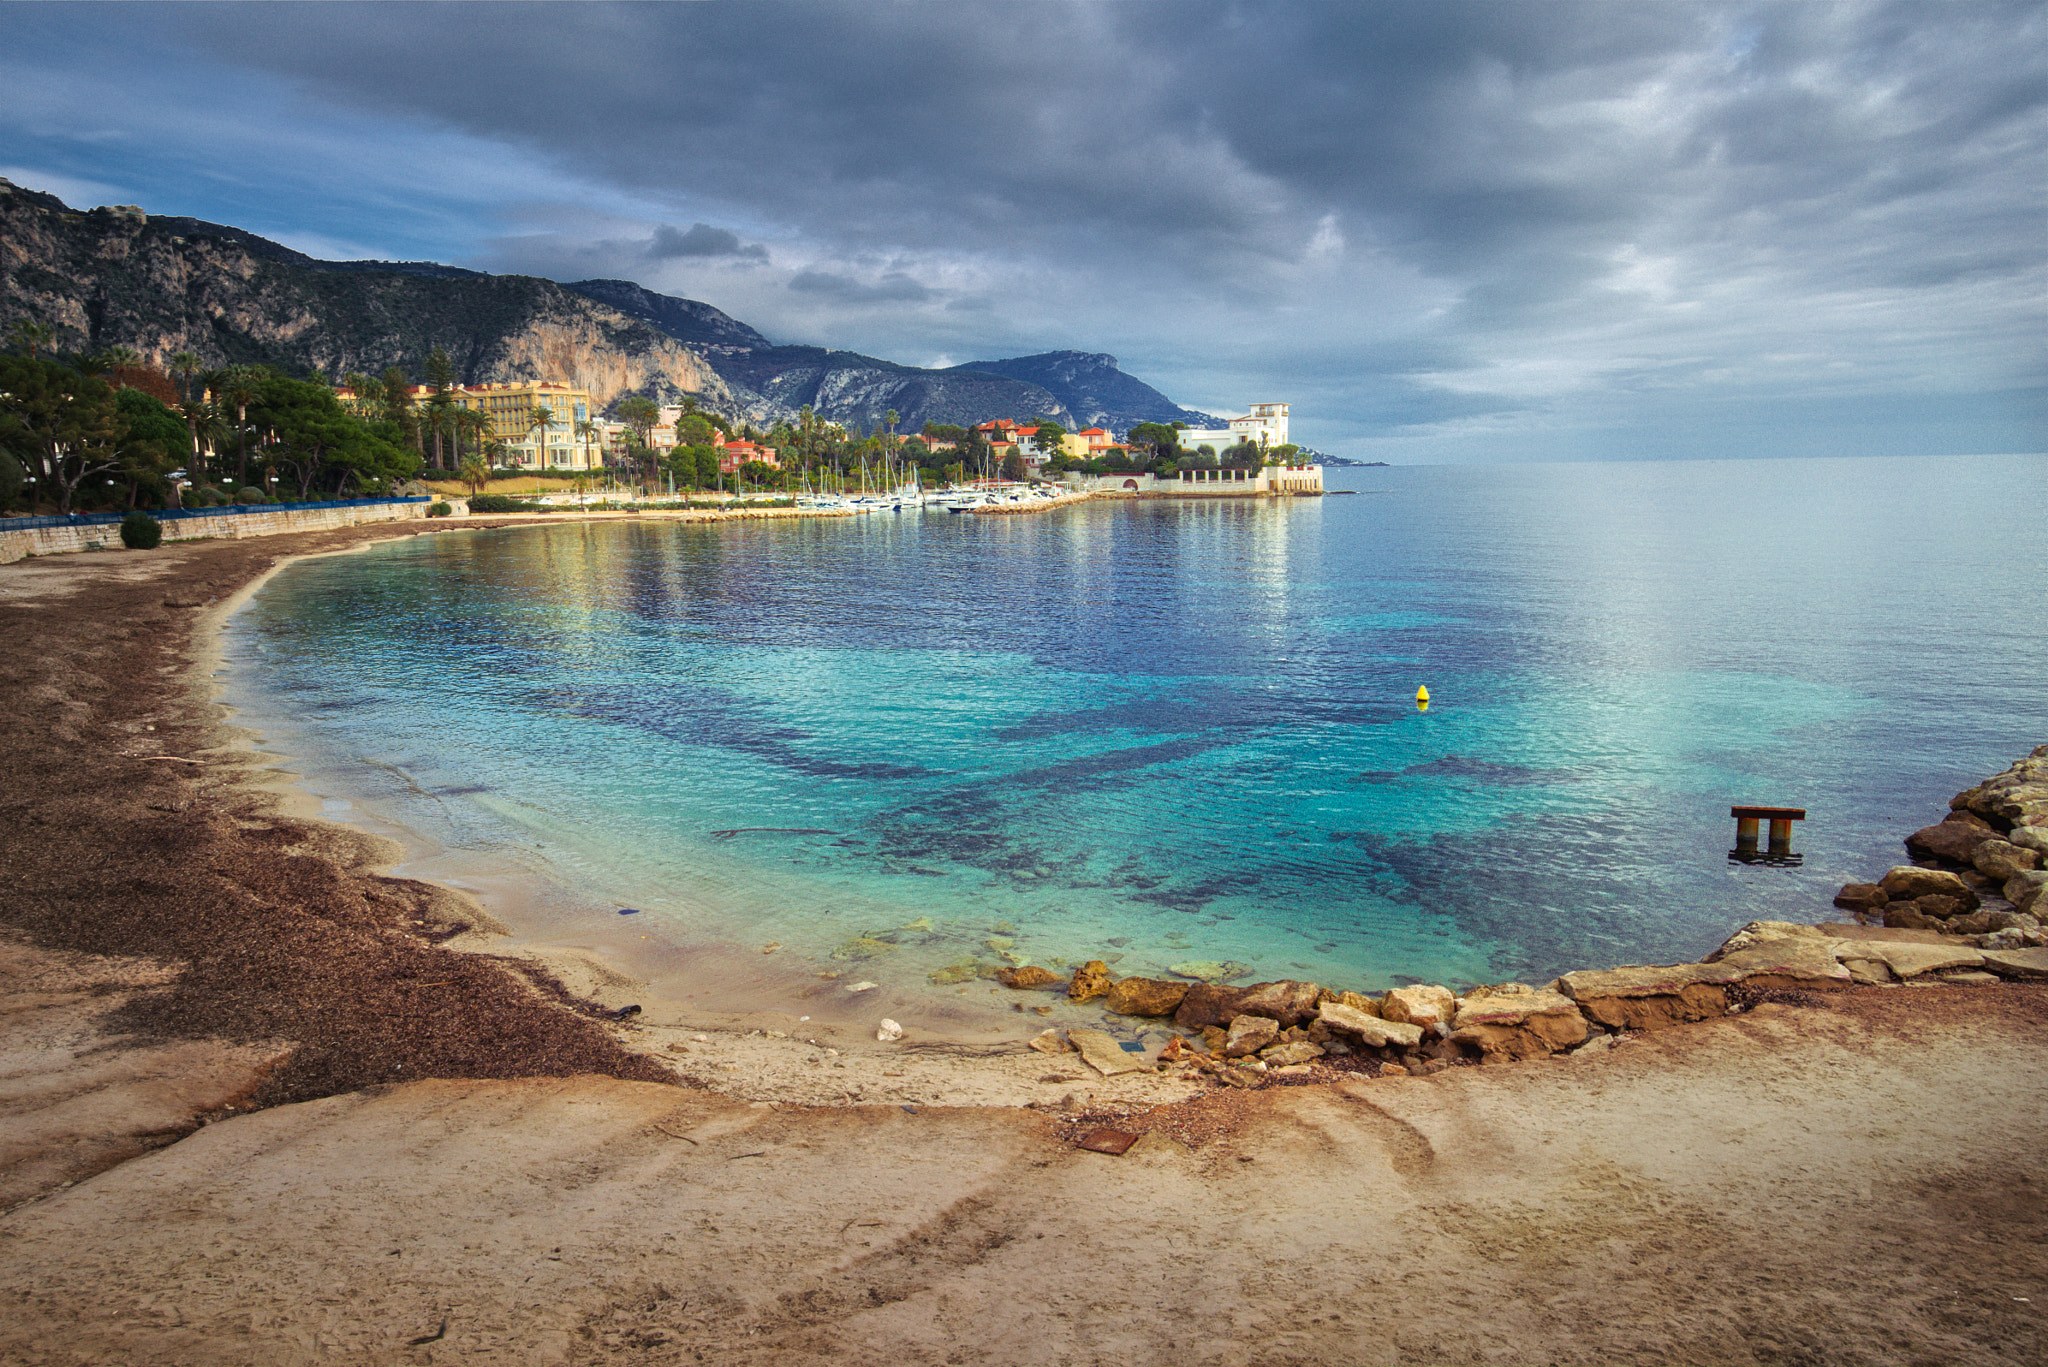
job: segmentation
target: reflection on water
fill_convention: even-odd
[[[2045,705],[2023,662],[2048,653],[2037,602],[2041,549],[1935,534],[2009,508],[2018,470],[1992,462],[1782,462],[1768,508],[1731,495],[1726,472],[1702,465],[1342,472],[1382,491],[1375,499],[1095,504],[1029,518],[916,517],[701,526],[607,523],[421,537],[287,569],[238,620],[231,643],[244,718],[322,780],[452,851],[483,851],[603,906],[632,905],[677,938],[777,943],[806,965],[910,982],[1102,956],[1126,974],[1232,960],[1251,972],[1378,988],[1410,976],[1468,982],[1542,978],[1580,964],[1696,956],[1743,920],[1824,911],[1833,886],[1883,864],[1931,806],[2038,742]],[[1728,804],[1754,793],[1810,808],[1803,865],[1726,860]],[[1934,560],[1974,586],[1934,634],[1903,630]],[[1805,584],[1805,598],[1758,617],[1731,587],[1777,577]]]

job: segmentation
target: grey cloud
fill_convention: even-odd
[[[1067,344],[1159,358],[1206,392],[1176,393],[1174,372],[1147,375],[1186,403],[1232,404],[1223,375],[1340,387],[1349,373],[1394,424],[1422,424],[1433,401],[1448,422],[1495,401],[1549,413],[1568,401],[1498,399],[1485,374],[1570,361],[1558,390],[1657,374],[1709,386],[1759,352],[1796,351],[1850,358],[1869,386],[2039,384],[2042,184],[2048,183],[2048,9],[2037,0],[1633,3],[1503,0],[1163,0],[1152,4],[784,3],[543,7],[551,43],[457,5],[380,8],[372,25],[353,7],[172,7],[152,19],[228,65],[274,74],[351,113],[461,132],[522,153],[651,217],[768,223],[808,261],[907,263],[885,276],[820,265],[793,278],[719,268],[766,258],[726,228],[659,228],[634,267],[676,289],[695,278],[781,316],[748,319],[785,337],[863,326],[833,339],[872,352],[979,351],[997,327],[1032,349]],[[607,75],[564,102],[531,98],[559,50],[607,55]],[[1342,254],[1309,250],[1325,216],[1342,230]],[[946,309],[864,308],[939,298]],[[1424,377],[1471,376],[1456,394]],[[531,261],[575,247],[532,244]],[[455,34],[467,60],[445,62]]]
[[[903,272],[887,272],[871,284],[864,284],[850,277],[823,271],[807,270],[793,277],[787,286],[791,290],[800,293],[822,296],[849,303],[922,302],[932,297],[932,291]]]
[[[763,261],[768,259],[767,249],[761,244],[744,244],[735,232],[697,222],[686,233],[670,225],[661,225],[655,231],[647,249],[647,256],[656,260],[692,257],[727,257]]]

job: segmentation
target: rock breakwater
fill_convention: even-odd
[[[1700,962],[1573,971],[1541,987],[1518,983],[1476,986],[1462,993],[1431,984],[1398,987],[1376,997],[1297,980],[1244,985],[1113,976],[1105,960],[1087,961],[1064,980],[1041,968],[1006,972],[999,980],[1016,991],[1061,993],[1074,1002],[1098,1001],[1112,1014],[1154,1023],[1136,1042],[1119,1044],[1101,1029],[1046,1030],[1031,1043],[1043,1053],[1072,1052],[1106,1075],[1144,1068],[1202,1076],[1219,1086],[1252,1087],[1339,1073],[1392,1076],[1435,1073],[1451,1067],[1515,1062],[1610,1046],[1633,1035],[1739,1012],[1777,992],[1821,992],[1910,984],[2048,980],[2048,937],[2039,918],[2048,877],[2040,868],[2048,848],[2048,745],[1956,798],[1947,819],[1905,838],[1913,863],[1892,868],[1875,884],[1850,884],[1835,900],[1857,920],[1810,925],[1764,920],[1746,925]]]

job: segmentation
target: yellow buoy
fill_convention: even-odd
[[[1418,704],[1426,705],[1430,700],[1430,695],[1426,686],[1419,687],[1415,696]]]

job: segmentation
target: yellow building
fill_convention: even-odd
[[[448,395],[458,408],[483,412],[491,418],[491,438],[505,444],[504,465],[531,468],[593,469],[603,466],[603,433],[590,430],[592,407],[588,391],[553,381],[455,386]],[[415,386],[413,393],[416,404],[423,406],[435,392],[428,386]],[[549,420],[544,434],[534,421],[540,408],[548,409]]]

